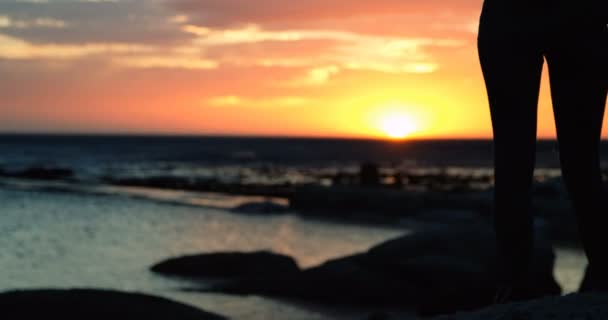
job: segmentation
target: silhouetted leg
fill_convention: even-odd
[[[502,280],[506,285],[521,286],[530,265],[533,246],[533,222],[531,214],[531,190],[535,161],[538,98],[543,62],[540,46],[522,32],[510,34],[503,31],[493,32],[481,29],[478,41],[480,60],[488,94],[494,137],[494,166],[495,180],[494,203],[495,226],[497,235],[497,241]]]
[[[555,119],[559,144],[563,178],[577,216],[582,241],[595,277],[593,285],[596,289],[608,290],[608,231],[607,217],[608,211],[601,175],[599,150],[608,83],[608,32],[605,25],[599,24],[595,28],[587,27],[560,33],[547,52]]]

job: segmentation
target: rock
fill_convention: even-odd
[[[377,312],[370,314],[367,318],[367,320],[390,320],[391,318],[391,316],[389,314],[381,312]]]
[[[359,305],[390,305],[412,297],[402,295],[413,292],[413,287],[403,291],[404,284],[397,280],[392,279],[391,275],[368,268],[358,260],[363,256],[357,255],[354,256],[329,261],[318,267],[305,270],[300,273],[294,274],[252,279],[247,279],[223,286],[219,291],[234,294],[260,294],[269,296],[294,298],[328,304]]]
[[[187,256],[169,259],[159,263],[151,267],[151,271],[161,274],[185,277],[217,277],[221,278],[258,277],[292,273],[301,271],[293,258],[286,256],[264,251],[248,253],[231,252],[203,254]]]
[[[419,213],[432,210],[455,211],[453,210],[475,212],[481,216],[490,214],[493,203],[493,197],[492,192],[486,190],[461,192],[449,191],[423,191],[403,190],[391,188],[373,187],[338,186],[329,187],[315,186],[298,186],[289,198],[290,207],[299,213],[305,215],[321,214],[325,217],[348,219],[361,213],[384,218],[400,218],[411,217]]]
[[[111,291],[78,289],[80,290],[39,290],[6,292],[0,294],[0,308],[3,319],[51,319],[74,320],[142,319],[153,320],[179,319],[188,320],[219,320],[227,318],[200,310],[196,308],[166,299],[142,294]]]
[[[393,189],[373,188],[341,186],[331,187],[304,186],[296,188],[294,193],[289,199],[290,207],[302,214],[306,214],[310,213],[317,214],[322,213],[324,217],[330,215],[334,218],[349,218],[351,215],[361,213],[372,213],[376,216],[388,216],[401,217],[409,215],[420,209],[424,203],[424,200],[420,193],[414,192],[409,192]]]
[[[380,185],[380,174],[378,165],[374,163],[367,162],[362,164],[360,169],[359,176],[360,185],[364,186],[373,187]]]
[[[162,189],[222,193],[241,195],[250,195],[272,197],[280,197],[285,198],[289,196],[293,193],[292,186],[288,183],[280,185],[248,184],[234,183],[226,183],[214,178],[197,178],[174,176],[150,176],[146,177],[128,177],[120,178],[104,177],[103,180],[110,185],[124,186],[145,187]]]
[[[126,186],[149,187],[163,189],[179,189],[188,190],[193,189],[193,181],[188,178],[179,177],[175,176],[152,176],[143,178],[135,177],[122,178],[118,179],[108,178],[106,180],[113,185]]]
[[[482,310],[471,313],[465,313],[434,318],[432,320],[572,320],[576,319],[593,320],[601,320],[608,319],[608,294],[572,294],[564,297],[555,296],[531,301],[492,306]]]
[[[489,224],[479,223],[468,225],[463,224],[426,230],[385,242],[372,248],[367,252],[333,260],[298,273],[254,279],[246,279],[217,287],[217,291],[238,294],[257,294],[296,298],[331,304],[338,303],[350,305],[385,305],[414,308],[426,315],[449,313],[460,310],[469,310],[490,304],[496,287],[498,269],[493,229]],[[526,297],[560,294],[561,290],[553,277],[554,254],[550,245],[542,232],[537,232],[535,255],[529,281],[530,285],[525,292]]]
[[[272,214],[283,213],[289,210],[289,207],[275,203],[271,201],[267,201],[263,202],[254,202],[242,204],[230,210],[237,213],[260,214]]]
[[[469,210],[459,210],[436,209],[432,210],[425,210],[418,213],[411,218],[423,222],[427,223],[449,225],[466,223],[467,224],[473,223],[474,224],[479,223],[483,219],[478,212],[473,211]]]
[[[39,180],[64,180],[69,179],[73,177],[74,173],[72,169],[62,168],[31,167],[26,169],[22,171],[11,173],[4,173],[4,175],[12,177],[19,178]]]
[[[369,250],[368,259],[376,265],[381,263],[381,268],[393,273],[408,272],[411,279],[417,286],[417,306],[420,312],[426,314],[448,313],[460,309],[472,309],[489,303],[494,292],[497,279],[498,268],[493,228],[481,222],[477,224],[439,227],[434,231],[420,233],[386,242]],[[553,276],[555,255],[542,225],[538,222],[536,231],[534,257],[528,281],[529,287],[519,294],[528,297],[559,294],[561,290]],[[400,252],[408,252],[405,256],[394,258]]]

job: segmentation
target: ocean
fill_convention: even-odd
[[[290,186],[331,183],[329,176],[342,172],[356,173],[363,162],[376,163],[385,172],[441,172],[448,175],[491,175],[492,159],[492,142],[488,140],[404,141],[223,137],[72,136],[63,135],[1,135],[0,140],[0,247],[0,290],[31,288],[105,288],[144,292],[168,297],[237,319],[287,319],[334,319],[362,319],[373,310],[357,308],[328,308],[304,306],[256,296],[240,297],[184,292],[192,283],[154,275],[147,270],[153,264],[169,257],[206,252],[270,250],[293,256],[301,267],[311,267],[333,258],[364,251],[376,244],[408,232],[405,226],[354,224],[331,220],[305,218],[291,211],[278,215],[243,215],[229,210],[234,206],[258,199],[255,195],[222,194],[192,189],[193,184],[181,184],[174,181],[196,181],[198,187],[221,184],[268,186]],[[559,247],[556,276],[567,292],[576,290],[585,262],[581,250]],[[556,141],[540,141],[538,145],[537,178],[560,175]],[[138,181],[137,186],[129,186],[119,181]],[[602,144],[602,155],[608,155],[608,144]],[[172,183],[158,185],[159,177]],[[272,199],[281,203],[281,196]]]
[[[294,184],[312,182],[325,172],[356,171],[362,162],[374,162],[385,168],[405,170],[431,170],[457,168],[467,171],[492,169],[492,140],[430,140],[400,141],[294,138],[201,137],[141,136],[87,136],[65,135],[0,135],[0,170],[13,171],[31,167],[67,168],[74,171],[73,179],[92,183],[112,178],[168,176],[195,178],[219,179],[224,182],[290,183]],[[537,143],[537,170],[541,172],[559,168],[559,156],[557,142],[549,140],[544,140]],[[602,145],[602,157],[608,159],[608,142]]]

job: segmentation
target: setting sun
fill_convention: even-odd
[[[377,104],[369,108],[369,112],[366,117],[370,127],[371,131],[375,131],[373,135],[379,138],[401,139],[410,138],[414,136],[418,136],[425,131],[427,121],[420,110],[424,109],[417,105],[396,101]]]
[[[381,120],[381,128],[388,137],[395,139],[402,139],[407,137],[416,131],[416,127],[411,118],[410,118],[405,115],[394,114],[390,114]]]

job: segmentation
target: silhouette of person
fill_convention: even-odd
[[[543,63],[547,60],[560,156],[562,176],[576,214],[582,242],[589,261],[589,268],[594,271],[593,287],[597,290],[608,290],[608,252],[604,252],[608,243],[608,213],[601,176],[599,157],[600,139],[608,86],[608,0],[485,0],[480,19],[478,39],[478,52],[487,93],[493,130],[495,187],[494,192],[494,214],[499,263],[503,269],[496,302],[503,302],[513,299],[518,289],[524,288],[533,248],[533,222],[531,210],[531,191],[535,161],[538,98]]]

